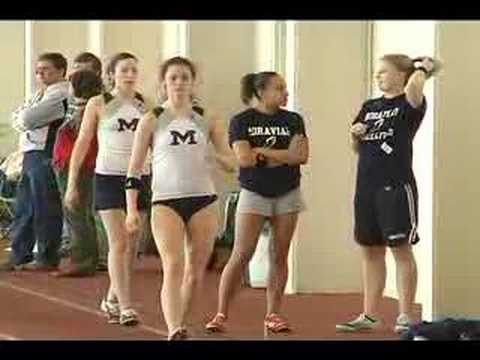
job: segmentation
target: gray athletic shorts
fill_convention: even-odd
[[[279,197],[265,197],[259,194],[242,188],[240,192],[237,208],[237,213],[245,213],[262,215],[266,217],[283,214],[299,212],[305,210],[306,208],[300,188],[299,187]]]

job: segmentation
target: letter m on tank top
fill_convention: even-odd
[[[126,120],[122,118],[119,118],[118,121],[119,126],[118,131],[121,132],[125,131],[126,130],[131,130],[132,132],[136,131],[137,126],[139,121],[139,118],[134,118],[129,122]]]
[[[180,140],[182,143],[193,144],[197,144],[197,142],[195,138],[196,132],[195,130],[189,130],[187,131],[183,134],[175,130],[170,130],[170,133],[172,137],[172,142],[169,144],[175,146],[180,145]]]

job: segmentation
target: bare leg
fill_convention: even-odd
[[[128,287],[128,292],[132,293],[131,289],[132,283],[132,277],[134,270],[135,261],[137,260],[137,252],[140,239],[144,235],[144,230],[140,234],[136,236],[128,235],[126,256],[125,267],[125,272],[127,279],[126,283]],[[146,213],[141,211],[142,229],[146,227]]]
[[[182,326],[183,308],[181,293],[181,289],[184,269],[184,241],[186,233],[185,225],[179,215],[167,206],[159,205],[152,206],[152,230],[157,248],[162,259],[163,273],[163,283],[161,293],[161,304],[169,334],[171,334]]]
[[[398,247],[392,247],[391,250],[396,263],[396,275],[397,287],[399,298],[399,312],[407,315],[412,319],[412,309],[415,299],[417,284],[417,267],[412,248],[410,244],[406,244]]]
[[[270,266],[267,289],[267,314],[275,313],[279,313],[284,292],[288,276],[288,255],[291,242],[296,226],[298,218],[298,213],[285,214],[279,215],[272,218],[271,222],[273,234],[270,250]]]
[[[131,297],[129,281],[125,264],[127,260],[127,256],[129,247],[129,237],[126,231],[125,224],[125,214],[123,210],[116,209],[99,211],[107,233],[109,242],[109,253],[108,257],[109,267],[109,273],[111,284],[109,291],[109,297],[111,300],[116,296],[118,300],[121,310],[127,309],[131,307]]]
[[[364,313],[378,318],[378,308],[384,292],[386,277],[386,269],[385,256],[386,250],[385,246],[361,246],[363,279],[364,283]]]
[[[185,265],[184,277],[182,286],[183,310],[183,324],[190,324],[196,320],[195,304],[202,286],[207,264],[213,249],[214,242],[218,229],[218,215],[216,209],[216,204],[211,204],[193,215],[188,224],[187,251]]]
[[[219,286],[219,295],[218,312],[227,315],[228,311],[229,303],[234,294],[237,287],[240,283],[241,277],[256,248],[257,242],[265,220],[265,217],[261,215],[240,213],[236,215],[235,237],[234,246],[230,257],[223,271]]]

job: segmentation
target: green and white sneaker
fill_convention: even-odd
[[[336,326],[336,330],[339,332],[353,332],[365,330],[372,330],[380,325],[380,320],[374,318],[363,313],[355,319],[349,322],[338,324]]]
[[[411,323],[411,321],[407,314],[402,313],[397,317],[396,322],[394,327],[394,331],[397,333],[401,333],[409,330],[409,327]]]

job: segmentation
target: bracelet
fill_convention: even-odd
[[[134,177],[127,177],[125,183],[125,189],[132,189],[141,190],[143,187],[143,183],[141,180],[141,179]]]
[[[261,154],[257,154],[256,157],[256,166],[259,167],[265,167],[267,163],[265,156]]]

